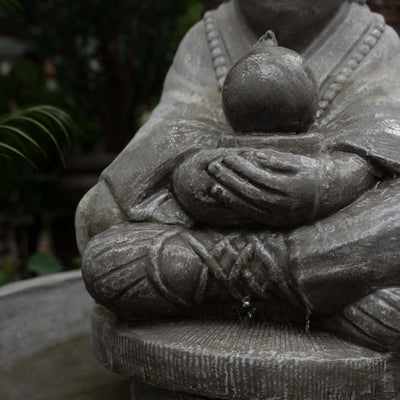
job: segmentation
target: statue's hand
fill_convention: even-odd
[[[214,150],[204,150],[197,153],[185,160],[175,171],[173,177],[173,190],[176,197],[183,209],[194,219],[212,226],[239,226],[250,223],[248,217],[244,216],[233,208],[224,205],[212,196],[211,191],[216,183],[215,178],[208,173],[208,166],[212,163],[231,155],[240,154],[240,149],[222,148]]]
[[[314,212],[317,187],[321,184],[321,161],[313,158],[269,150],[262,150],[238,148],[219,148],[221,149],[200,151],[186,160],[175,172],[173,181],[175,194],[178,200],[187,213],[196,219],[209,225],[234,226],[240,226],[244,224],[259,224],[271,227],[290,226],[310,219],[310,215]]]
[[[243,151],[239,154],[226,155],[210,163],[207,170],[210,176],[215,179],[215,183],[211,190],[211,195],[223,205],[264,225],[275,227],[293,226],[310,221],[316,217],[336,210],[350,201],[373,182],[373,178],[368,166],[364,161],[356,156],[340,153],[339,161],[326,154],[313,157],[281,152],[270,150],[260,150],[256,151]]]

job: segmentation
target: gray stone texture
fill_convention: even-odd
[[[364,1],[324,0],[233,0],[208,13],[184,37],[167,76],[159,106],[118,158],[104,171],[98,184],[83,198],[76,215],[77,239],[83,258],[83,275],[88,291],[98,303],[112,311],[97,307],[93,321],[94,346],[98,359],[114,371],[146,383],[147,387],[133,382],[133,394],[140,397],[180,398],[178,392],[224,399],[247,400],[395,399],[399,398],[400,300],[400,81],[400,39],[379,14],[372,13]],[[272,79],[276,99],[283,111],[308,98],[300,85],[286,83],[305,68],[316,83],[319,101],[306,133],[277,133],[285,118],[283,112],[273,126],[257,125],[261,132],[246,131],[255,122],[238,115],[238,121],[224,115],[221,90],[231,83],[229,70],[241,59],[246,63],[233,80],[249,75],[252,83],[250,94],[238,85],[227,100],[246,95],[243,112],[254,111],[253,95],[262,100],[266,88],[254,83]],[[266,62],[267,48],[254,57],[254,42],[269,29],[275,32],[280,47],[274,50],[280,61]],[[296,58],[295,67],[288,60]]]
[[[192,28],[182,42],[166,79],[160,104],[129,145],[103,173],[99,182],[85,197],[78,208],[76,222],[78,243],[83,256],[83,273],[88,291],[98,302],[109,307],[121,317],[130,320],[234,312],[248,297],[265,318],[303,320],[307,314],[317,324],[336,331],[363,344],[386,351],[398,349],[400,326],[400,271],[398,267],[400,230],[399,138],[400,90],[398,70],[400,66],[400,42],[397,34],[366,6],[356,2],[295,0],[278,4],[269,0],[235,1],[226,3]],[[306,133],[295,135],[263,134],[259,135],[235,133],[227,122],[222,108],[220,91],[231,66],[250,51],[259,34],[265,31],[266,24],[275,31],[280,45],[292,48],[305,59],[318,84],[320,100],[313,124]]]
[[[51,346],[89,332],[90,326],[90,313],[93,306],[93,300],[86,293],[80,271],[74,271],[8,284],[0,289],[0,367],[4,368],[16,361],[30,356]]]
[[[80,271],[74,271],[24,281],[3,286],[0,291],[0,400],[96,400],[129,399],[129,380],[108,371],[95,360],[90,341],[90,316],[93,305],[93,301],[85,290]]]
[[[299,326],[266,321],[260,322],[242,323],[238,320],[219,319],[146,322],[131,324],[118,321],[113,314],[103,307],[97,306],[93,315],[93,342],[96,356],[103,364],[122,375],[136,379],[133,388],[134,400],[159,400],[198,399],[198,395],[214,399],[250,400],[254,399],[295,400],[360,400],[397,399],[400,392],[400,360],[397,354],[382,354],[345,341],[334,335],[318,330],[313,330],[308,334]],[[139,383],[144,381],[158,389]]]

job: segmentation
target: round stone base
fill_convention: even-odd
[[[316,330],[308,335],[302,326],[269,322],[257,322],[243,323],[238,320],[223,319],[166,321],[129,323],[120,322],[113,314],[103,307],[97,306],[94,311],[92,320],[93,342],[95,353],[100,362],[113,371],[147,385],[133,383],[134,400],[190,400],[205,399],[258,400],[272,399],[277,400],[375,400],[380,399],[391,400],[400,399],[400,358],[398,354],[384,354],[375,352],[347,342],[331,334]]]
[[[180,393],[178,392],[161,389],[151,386],[135,380],[133,380],[131,384],[131,400],[218,400],[216,399],[211,399],[207,397],[199,396],[191,394]]]

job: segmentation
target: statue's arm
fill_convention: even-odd
[[[107,184],[104,180],[100,180],[84,197],[79,204],[75,217],[75,225],[77,242],[79,250],[82,255],[87,244],[91,238],[113,226],[127,221],[126,217],[116,202]]]
[[[400,65],[400,43],[398,37],[389,29],[383,41],[374,51],[341,94],[340,101],[336,101],[322,121],[321,126],[327,139],[326,145],[333,151],[340,151],[358,156],[381,171],[380,183],[372,188],[356,201],[337,213],[314,224],[295,230],[288,235],[288,245],[291,271],[304,298],[310,309],[319,312],[330,312],[335,309],[351,303],[376,290],[387,287],[399,287],[400,283],[400,142],[400,79],[398,73]]]
[[[386,287],[398,287],[400,283],[400,246],[400,180],[395,179],[382,183],[380,187],[371,190],[354,203],[333,215],[314,224],[292,231],[287,237],[289,260],[289,268],[297,287],[310,311],[321,313],[330,313],[356,301],[376,290]]]
[[[180,46],[166,78],[160,103],[154,111],[150,119],[138,132],[133,139],[112,164],[102,173],[99,183],[87,193],[79,205],[76,216],[76,228],[78,245],[82,253],[91,238],[115,225],[125,222],[151,222],[186,225],[190,224],[190,220],[181,209],[169,187],[171,173],[188,155],[205,148],[215,148],[220,136],[228,127],[221,121],[222,111],[216,104],[220,99],[202,21],[189,31]]]

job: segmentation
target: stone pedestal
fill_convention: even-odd
[[[98,306],[94,310],[92,322],[94,351],[99,361],[113,371],[132,378],[132,395],[135,400],[193,400],[198,399],[273,400],[375,400],[379,399],[394,400],[400,398],[400,356],[396,354],[381,354],[347,342],[331,334],[315,330],[308,335],[301,326],[268,322],[242,323],[238,320],[190,320],[138,323],[121,323],[105,308]]]

